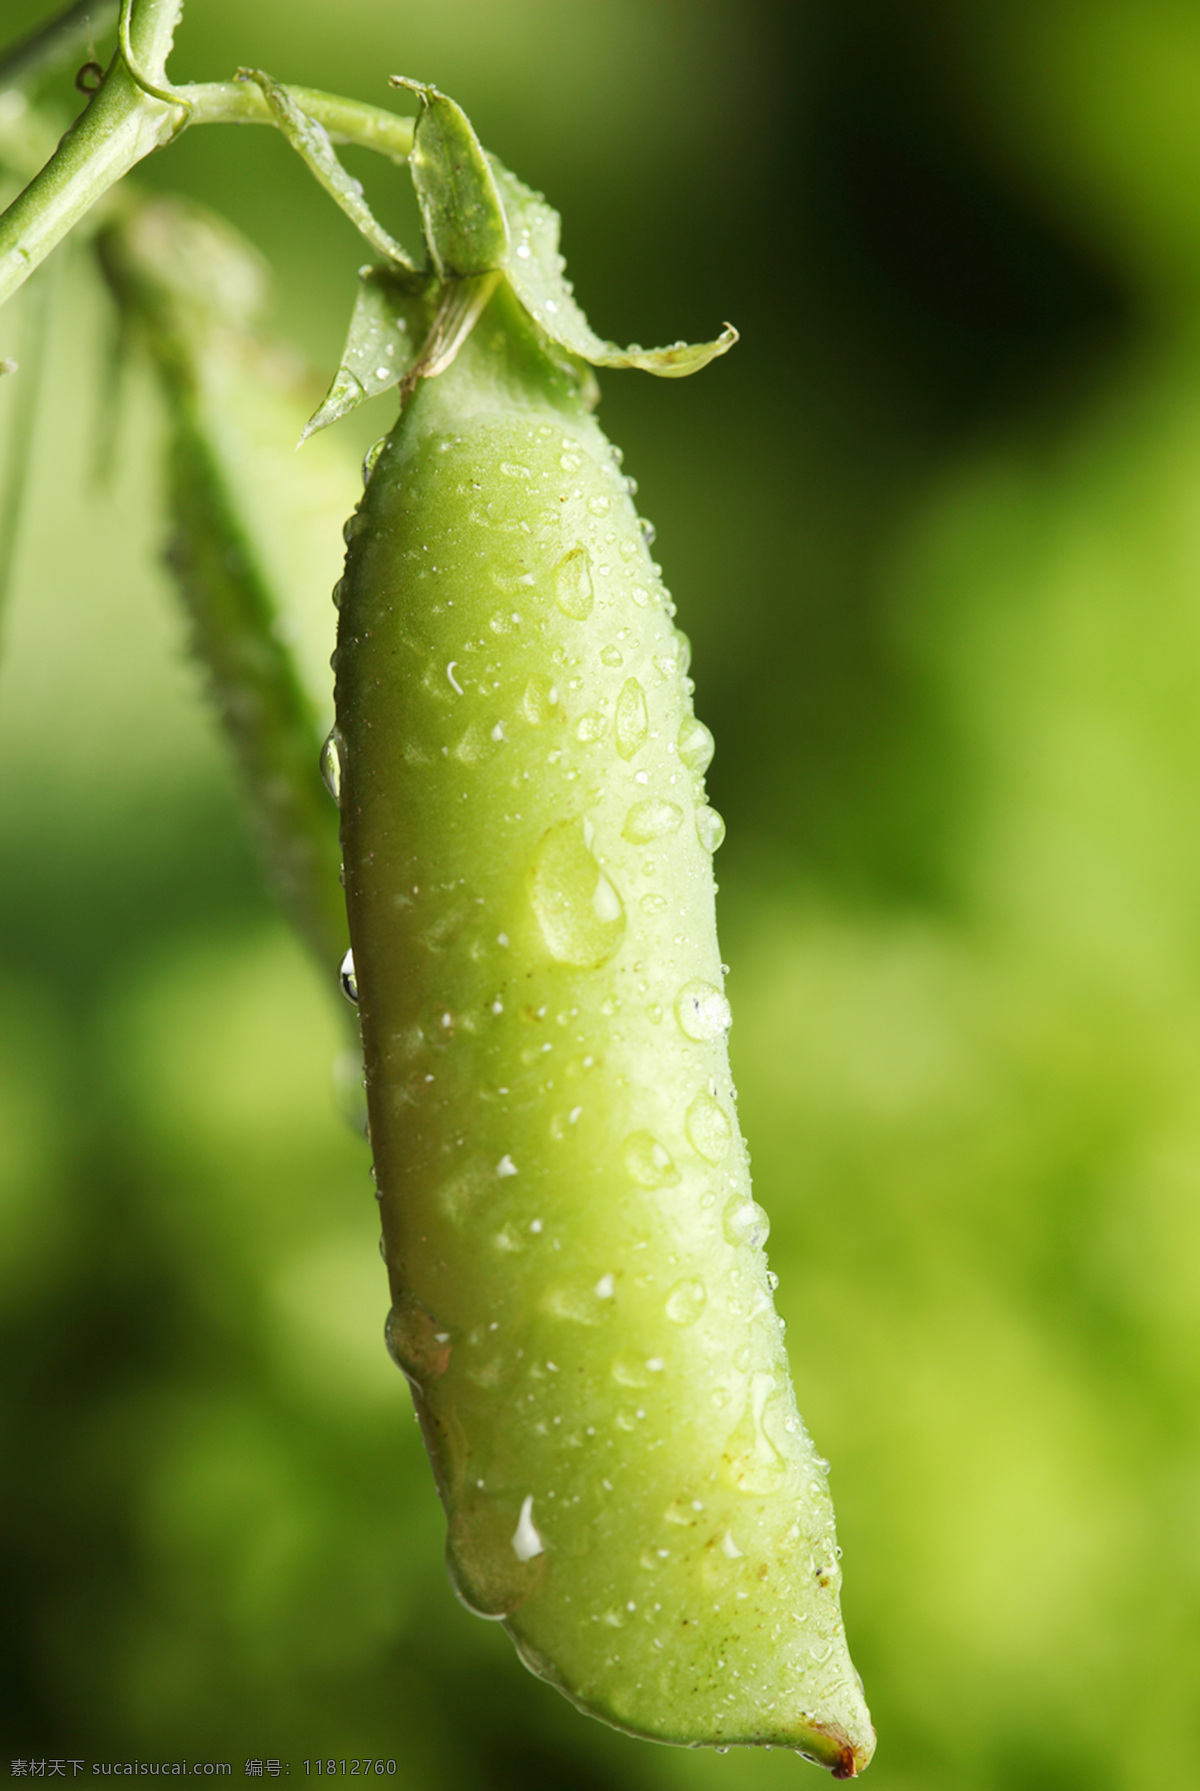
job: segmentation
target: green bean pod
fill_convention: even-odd
[[[370,462],[340,581],[335,706],[344,875],[352,952],[345,979],[360,1008],[372,1148],[391,1291],[387,1343],[409,1380],[447,1515],[450,1576],[468,1607],[505,1623],[527,1664],[584,1708],[632,1734],[689,1745],[787,1744],[846,1778],[868,1761],[875,1739],[841,1626],[839,1553],[824,1469],[796,1409],[730,1077],[711,861],[724,827],[704,796],[712,739],[692,710],[687,648],[617,458],[595,421],[589,360],[686,372],[726,346],[620,351],[592,336],[561,277],[554,214],[481,153],[456,107],[424,89],[413,160],[435,271],[426,348],[403,384],[400,420]]]

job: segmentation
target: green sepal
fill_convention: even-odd
[[[416,93],[420,103],[410,164],[430,255],[439,278],[467,277],[506,269],[509,248],[509,231],[504,209],[488,157],[461,107],[430,85],[392,76],[392,84]]]
[[[443,281],[498,271],[506,276],[522,306],[552,343],[593,366],[637,368],[664,377],[685,377],[727,351],[737,340],[737,332],[728,324],[717,339],[703,344],[675,343],[659,349],[622,348],[597,336],[575,298],[559,249],[560,218],[541,195],[528,188],[483,149],[463,110],[431,85],[393,76],[391,84],[415,92],[420,103],[410,164],[432,264]]]
[[[340,362],[325,398],[304,427],[300,442],[353,411],[359,404],[396,386],[413,365],[416,351],[407,319],[415,303],[411,281],[399,280],[389,268],[368,266],[359,270],[360,285]]]
[[[415,273],[418,266],[403,246],[378,222],[363,195],[361,184],[344,170],[325,127],[303,110],[288,89],[262,71],[244,68],[238,70],[237,79],[254,83],[259,89],[284,136],[375,252],[393,265]]]
[[[595,366],[636,368],[663,377],[682,377],[697,371],[732,347],[739,337],[736,330],[727,324],[718,339],[702,344],[675,343],[663,348],[645,349],[636,344],[623,349],[600,338],[590,326],[564,273],[565,264],[559,249],[560,218],[543,197],[526,186],[493,158],[490,165],[508,217],[511,244],[505,272],[522,306],[555,344]]]

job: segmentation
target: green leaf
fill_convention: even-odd
[[[505,269],[510,237],[504,209],[487,156],[461,108],[434,87],[393,76],[392,84],[414,92],[420,101],[410,165],[431,258],[440,277],[464,277]]]
[[[363,195],[361,184],[347,173],[338,158],[325,127],[302,109],[287,88],[262,71],[239,68],[238,79],[252,82],[259,87],[280,129],[320,183],[350,219],[371,247],[393,265],[415,272],[417,265],[404,247],[378,222]]]
[[[323,402],[305,425],[300,442],[353,411],[359,404],[396,386],[413,365],[415,351],[405,312],[414,306],[411,285],[397,280],[387,267],[367,267],[360,270],[360,285],[340,363]]]
[[[549,338],[571,353],[597,366],[637,368],[663,377],[681,377],[693,373],[727,351],[738,339],[737,331],[727,324],[716,340],[698,345],[678,342],[667,347],[647,350],[636,344],[624,349],[601,339],[590,326],[564,273],[565,262],[559,251],[560,217],[541,195],[528,188],[493,158],[490,165],[507,214],[511,245],[505,271],[521,303]]]

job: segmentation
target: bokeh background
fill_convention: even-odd
[[[737,1076],[803,1412],[834,1472],[851,1640],[880,1731],[875,1791],[1118,1791],[1200,1783],[1200,24],[1189,0],[495,0],[188,0],[173,74],[218,79],[240,64],[382,102],[390,71],[431,79],[465,103],[486,143],[563,210],[569,267],[595,325],[621,341],[703,337],[729,316],[743,331],[737,351],[688,383],[606,376],[602,417],[636,477],[693,649],[699,708],[719,740],[709,787],[731,830],[718,862]],[[265,892],[161,561],[162,420],[144,369],[111,384],[113,319],[85,258],[61,277],[0,675],[0,1278],[4,1756],[251,1758],[390,1757],[404,1791],[762,1791],[816,1777],[789,1754],[685,1752],[634,1742],[585,1719],[518,1666],[503,1635],[456,1605],[441,1568],[441,1519],[403,1384],[379,1342],[385,1295],[365,1149],[340,1119],[330,1076],[345,1018]],[[362,254],[350,229],[269,131],[195,130],[141,173],[220,207],[264,249],[277,274],[272,325],[330,371]],[[342,428],[348,494],[362,445],[387,426],[388,401]],[[400,181],[350,155],[388,217],[405,217]],[[50,7],[2,0],[0,40]]]

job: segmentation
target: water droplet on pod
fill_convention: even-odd
[[[697,1279],[685,1278],[674,1285],[667,1295],[664,1306],[667,1317],[674,1323],[681,1326],[691,1324],[698,1318],[706,1303],[707,1295],[704,1283]]]
[[[683,818],[682,811],[678,805],[665,799],[650,798],[634,804],[627,813],[622,831],[624,838],[634,843],[643,844],[672,833],[678,829]]]
[[[751,1375],[748,1397],[742,1415],[729,1438],[724,1453],[724,1471],[737,1490],[748,1496],[770,1493],[778,1487],[786,1475],[786,1463],[765,1430],[764,1419],[769,1403],[778,1398],[779,1389],[773,1373],[760,1371]]]
[[[732,1127],[729,1119],[719,1104],[707,1091],[703,1090],[696,1095],[689,1108],[686,1119],[687,1136],[698,1154],[711,1164],[719,1164],[727,1153],[732,1139]]]
[[[704,773],[711,762],[715,748],[713,737],[706,725],[695,717],[691,715],[682,723],[677,740],[677,755],[686,768],[700,775]]]
[[[342,992],[348,1001],[357,1005],[359,999],[353,952],[348,949],[343,958],[339,973]]]
[[[542,836],[527,879],[530,897],[547,949],[554,960],[580,968],[595,968],[609,961],[620,945],[626,926],[624,908],[619,894],[601,870],[589,846],[581,818],[556,823]]]
[[[728,1002],[719,989],[701,979],[695,979],[684,985],[676,997],[675,1010],[679,1025],[685,1036],[696,1042],[706,1042],[719,1036],[729,1028],[732,1018]]]
[[[630,1175],[641,1186],[649,1189],[672,1185],[679,1181],[680,1176],[668,1151],[650,1132],[642,1130],[633,1133],[626,1138],[623,1148],[623,1160]]]
[[[533,726],[543,726],[555,717],[557,706],[557,691],[545,679],[533,678],[526,686],[521,705],[525,717]]]
[[[731,1243],[748,1245],[752,1248],[759,1248],[765,1245],[770,1231],[770,1220],[764,1209],[750,1197],[739,1194],[733,1196],[727,1204],[724,1213],[724,1226],[727,1238]]]
[[[322,746],[320,758],[320,772],[325,786],[335,803],[340,806],[340,797],[342,773],[341,747],[336,727],[329,733]]]
[[[446,1373],[451,1353],[451,1338],[432,1314],[411,1296],[405,1296],[392,1307],[385,1323],[385,1343],[393,1360],[416,1387],[423,1388]]]
[[[553,575],[556,602],[563,613],[572,619],[583,621],[591,615],[594,601],[590,556],[586,547],[580,545],[571,550],[558,562]]]
[[[726,825],[720,813],[710,806],[702,806],[697,812],[696,821],[698,837],[703,848],[710,853],[716,853],[726,837]]]
[[[619,756],[627,761],[634,757],[645,741],[648,731],[648,714],[644,689],[636,678],[629,678],[623,685],[617,700],[614,728],[616,746]]]

